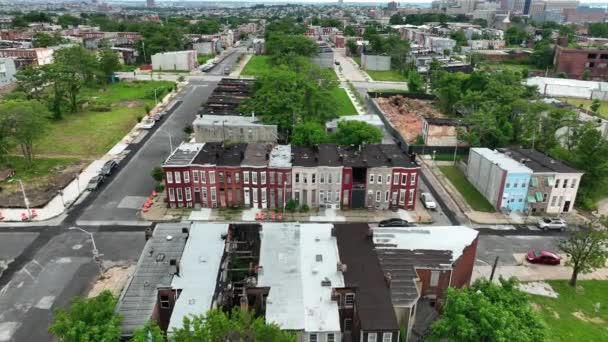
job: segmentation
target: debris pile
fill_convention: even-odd
[[[445,116],[435,108],[431,101],[408,98],[398,95],[387,98],[377,98],[375,100],[384,113],[387,118],[407,143],[414,142],[418,136],[422,134],[422,117],[428,117],[441,118]]]

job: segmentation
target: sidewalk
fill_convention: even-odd
[[[572,268],[563,265],[553,266],[534,264],[524,262],[519,265],[497,266],[493,282],[498,282],[499,275],[505,278],[515,277],[522,282],[560,279],[569,280],[572,273]],[[578,279],[580,280],[597,279],[604,280],[608,279],[608,267],[605,267],[588,274],[579,274]],[[492,267],[487,265],[473,267],[472,281],[481,278],[489,279]]]
[[[241,72],[242,72],[246,65],[252,57],[252,55],[250,54],[244,54],[239,63],[237,67],[231,72],[229,76],[233,77],[236,76],[240,76]]]
[[[275,222],[278,211],[267,209],[250,208],[246,209],[218,209],[202,208],[196,209],[188,208],[170,209],[166,207],[164,194],[159,194],[154,203],[146,212],[141,211],[141,217],[145,220],[157,222],[163,222],[189,220],[202,221],[225,221],[256,222],[256,213],[258,216],[263,212],[266,216],[266,221],[272,221],[272,214],[275,214]],[[414,211],[408,211],[401,209],[395,212],[388,210],[353,210],[321,209],[317,211],[314,210],[304,213],[297,212],[293,213],[285,212],[282,221],[313,222],[363,222],[376,223],[386,219],[395,218],[400,218],[410,222],[425,223],[430,223],[432,218],[425,209],[419,208]]]
[[[61,215],[68,208],[79,200],[83,194],[88,194],[86,187],[89,181],[99,173],[106,161],[113,159],[120,163],[120,160],[124,157],[123,152],[128,148],[130,144],[138,143],[149,131],[139,129],[140,125],[138,122],[127,134],[123,139],[117,143],[104,155],[90,164],[71,182],[62,190],[63,194],[59,194],[53,198],[43,208],[32,208],[29,213],[25,207],[21,208],[14,208],[0,209],[0,216],[5,217],[1,222],[45,221]],[[150,113],[154,114],[172,106],[171,102],[181,89],[178,84],[178,91],[166,95]]]

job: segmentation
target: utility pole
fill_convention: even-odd
[[[494,277],[495,272],[499,258],[500,257],[496,256],[494,263],[492,267],[490,278],[490,282],[492,282]]]
[[[100,275],[102,275],[104,271],[102,262],[101,258],[104,254],[100,254],[96,246],[93,233],[90,232],[78,227],[71,227],[67,229],[70,230],[79,230],[90,236],[92,243],[93,250],[92,251],[94,261],[98,264]]]
[[[24,203],[26,207],[28,216],[28,220],[31,216],[31,213],[29,205],[30,204],[25,192],[24,186],[21,180],[17,180],[19,181],[22,193],[24,199]]]

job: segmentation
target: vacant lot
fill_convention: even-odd
[[[549,328],[547,341],[572,341],[591,342],[608,341],[608,281],[602,280],[595,280],[579,281],[576,288],[570,287],[565,280],[557,280],[553,281],[547,281],[560,296],[555,299],[547,297],[530,295],[531,300]],[[594,309],[599,304],[599,310]]]
[[[332,96],[333,96],[338,104],[337,112],[339,116],[356,115],[357,112],[352,102],[348,96],[345,89],[337,87],[331,91]]]
[[[268,56],[252,56],[241,73],[241,75],[246,76],[251,76],[256,77],[260,76],[265,73],[270,72],[271,68],[268,62]]]
[[[407,82],[407,77],[397,71],[398,70],[379,71],[365,70],[366,72],[373,80],[378,81],[386,81],[403,82]]]
[[[589,99],[571,98],[561,98],[559,99],[574,106],[578,107],[582,106],[584,109],[591,110],[591,105],[594,101]],[[597,115],[603,118],[608,119],[608,102],[604,101],[600,101],[600,106]]]
[[[156,95],[159,100],[167,93],[167,89],[173,83],[162,81],[148,81],[144,82],[124,82],[113,84],[104,89],[88,89],[83,92],[83,98],[88,99],[88,105],[80,112],[73,114],[67,114],[61,121],[53,122],[50,129],[36,144],[36,154],[44,156],[70,156],[82,158],[93,158],[102,155],[125,136],[145,113],[146,106],[154,108],[154,89],[158,90]]]
[[[473,210],[487,212],[495,212],[493,207],[474,187],[466,178],[464,174],[456,166],[443,166],[439,167],[442,172],[458,190],[472,208]]]

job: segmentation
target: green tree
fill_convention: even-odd
[[[350,54],[350,56],[356,56],[357,54],[357,45],[356,41],[352,40],[348,40],[346,43],[345,47],[347,48]]]
[[[423,91],[424,87],[423,79],[422,78],[418,72],[414,70],[410,70],[408,74],[408,90],[412,93],[420,93]]]
[[[50,34],[42,32],[36,32],[33,37],[33,46],[37,48],[42,47],[46,47],[58,45],[64,43],[65,39],[61,37],[59,33]]]
[[[600,107],[601,107],[601,103],[598,99],[594,99],[592,102],[592,104],[590,106],[591,111],[597,114]]]
[[[95,56],[81,46],[73,46],[75,47],[64,48],[59,50],[54,53],[54,61],[52,65],[53,72],[58,78],[53,82],[60,82],[65,90],[71,111],[76,112],[78,108],[78,96],[81,90],[87,83],[92,85],[99,71],[99,65]]]
[[[390,17],[389,22],[390,25],[401,25],[405,24],[405,21],[403,16],[399,13],[395,13]]]
[[[165,342],[165,338],[163,333],[159,326],[153,321],[148,321],[145,326],[137,329],[133,332],[133,336],[130,342]]]
[[[152,178],[157,182],[162,182],[164,177],[164,174],[161,167],[156,167],[152,170],[151,174]]]
[[[108,47],[103,47],[105,48],[100,49],[98,53],[99,67],[103,75],[105,82],[110,82],[112,77],[116,71],[120,70],[120,61],[118,57],[117,53]]]
[[[28,99],[34,99],[38,100],[41,99],[42,93],[43,88],[47,81],[44,73],[43,69],[34,67],[29,65],[19,70],[15,76],[17,81],[18,89],[26,94]]]
[[[209,311],[203,316],[184,317],[183,328],[174,330],[172,340],[176,342],[211,342],[231,340],[234,341],[262,341],[285,342],[295,342],[296,338],[294,334],[280,329],[277,325],[264,322],[262,317],[255,317],[253,312],[243,310],[239,308],[234,308],[230,313],[226,313],[217,308]]]
[[[543,341],[546,336],[546,327],[540,318],[530,306],[528,297],[517,288],[517,282],[514,278],[507,280],[500,278],[500,285],[496,285],[485,279],[479,279],[468,288],[457,289],[449,288],[447,294],[441,318],[432,325],[431,341],[477,342],[482,341]]]
[[[346,26],[343,32],[344,36],[348,37],[349,36],[355,36],[357,35],[355,27],[351,25],[347,25],[349,26]]]
[[[604,38],[608,37],[608,23],[603,23],[600,22],[596,23],[590,23],[588,26],[588,35],[592,37],[600,37]]]
[[[316,53],[318,49],[317,43],[305,36],[299,35],[290,35],[279,33],[273,33],[268,37],[266,44],[266,50],[268,55],[270,55],[270,62],[276,65],[287,64],[286,60],[292,58],[292,56],[298,56],[309,57]]]
[[[60,342],[70,342],[93,341],[107,342],[120,340],[120,330],[119,325],[121,318],[114,310],[117,300],[110,292],[106,290],[96,297],[90,298],[75,298],[68,310],[60,309],[55,312],[53,320],[49,328],[49,332],[55,336]]]
[[[552,67],[553,63],[554,55],[554,50],[550,43],[546,41],[542,41],[535,44],[533,53],[532,54],[531,59],[538,68],[542,69],[546,69]]]
[[[566,262],[566,265],[572,267],[572,273],[569,281],[569,285],[576,286],[578,275],[590,273],[599,268],[604,267],[608,258],[608,230],[604,227],[594,227],[594,224],[589,223],[575,231],[571,232],[568,238],[560,242],[560,249],[566,253],[569,258]],[[608,225],[608,220],[603,217],[603,223]]]
[[[527,32],[522,28],[518,26],[512,26],[512,27],[506,30],[504,35],[506,43],[509,45],[517,45],[521,44],[525,41],[528,40],[529,36]]]
[[[581,79],[584,80],[589,80],[590,76],[591,78],[591,74],[590,70],[586,69],[585,69],[581,76]]]
[[[459,30],[454,32],[453,31],[450,35],[450,38],[456,41],[457,44],[461,46],[467,46],[468,42],[467,43],[467,39],[463,31]]]
[[[218,21],[214,20],[201,20],[196,23],[192,25],[189,27],[189,31],[194,34],[214,34],[220,32],[220,24]]]
[[[80,24],[82,22],[80,18],[67,14],[63,15],[62,15],[57,18],[57,24],[61,25],[63,29],[64,28],[67,28],[71,26],[76,26]]]
[[[290,140],[291,144],[298,146],[306,146],[311,147],[320,144],[328,142],[328,136],[322,124],[315,122],[304,122],[295,126]]]
[[[357,121],[343,121],[338,123],[338,127],[336,132],[332,137],[335,143],[341,145],[357,145],[381,143],[383,135],[381,130],[372,125],[365,122]]]
[[[34,157],[34,144],[43,134],[48,128],[48,118],[50,114],[43,104],[37,101],[12,100],[4,102],[0,104],[0,120],[5,128],[9,133],[9,137],[15,141],[19,146],[26,160],[31,163]]]

